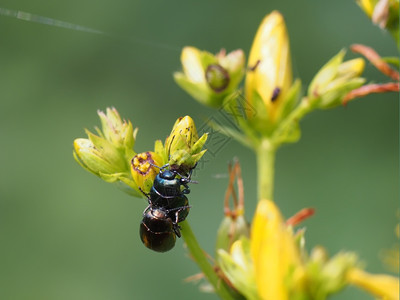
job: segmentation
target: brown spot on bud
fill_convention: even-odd
[[[279,97],[281,90],[279,87],[276,87],[273,91],[272,93],[271,100],[273,102]]]
[[[262,60],[257,60],[257,62],[253,65],[255,66],[250,67],[249,65],[248,70],[253,72],[254,71],[256,70],[261,61]]]

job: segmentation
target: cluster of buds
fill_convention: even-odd
[[[252,225],[250,237],[242,236],[233,243],[229,250],[218,249],[218,263],[224,275],[237,290],[248,299],[273,299],[277,300],[300,299],[325,299],[330,295],[341,290],[346,286],[353,285],[365,290],[378,298],[385,299],[398,300],[399,280],[393,276],[385,275],[376,275],[370,274],[360,269],[356,254],[348,252],[342,252],[329,259],[325,250],[321,247],[314,248],[309,256],[304,249],[304,230],[300,229],[296,233],[293,229],[292,222],[285,221],[275,203],[269,200],[261,200],[258,204]]]
[[[238,86],[243,76],[244,53],[240,49],[226,55],[224,51],[216,55],[190,47],[185,47],[182,52],[181,59],[183,72],[174,73],[175,81],[194,98],[204,104],[214,107],[221,107],[228,111],[229,115],[234,116],[245,137],[235,133],[231,128],[221,128],[221,132],[226,132],[239,141],[253,140],[249,143],[243,143],[257,148],[259,137],[276,138],[277,144],[297,140],[300,135],[297,123],[305,114],[316,108],[326,109],[334,107],[342,103],[345,96],[365,83],[365,79],[360,77],[364,69],[364,60],[360,58],[344,61],[345,51],[341,51],[330,60],[315,76],[308,88],[308,94],[300,102],[301,83],[299,79],[293,80],[288,33],[283,16],[277,11],[273,11],[264,18],[259,27],[254,39],[248,59],[244,88],[244,96],[239,104],[245,113],[239,118],[237,94],[242,94]],[[290,127],[291,133],[285,128],[281,126]]]
[[[76,161],[84,168],[107,182],[115,183],[125,191],[137,197],[142,197],[144,192],[148,193],[160,168],[166,164],[184,174],[193,169],[206,150],[202,150],[207,138],[207,133],[199,138],[193,119],[188,116],[178,119],[175,124],[170,135],[167,139],[165,145],[159,140],[156,141],[154,150],[140,153],[136,153],[133,148],[136,140],[137,129],[133,129],[132,122],[123,121],[115,108],[107,108],[106,113],[100,111],[98,112],[102,125],[102,129],[96,128],[97,135],[86,130],[88,137],[75,139],[73,155]]]

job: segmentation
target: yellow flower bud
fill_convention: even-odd
[[[244,66],[245,60],[243,50],[235,50],[228,54],[225,53],[225,50],[221,50],[218,54],[214,55],[206,51],[201,51],[194,47],[186,47],[182,49],[181,60],[183,72],[175,72],[174,77],[177,84],[194,98],[203,104],[213,107],[220,107],[226,96],[234,91],[240,82],[244,74]]]
[[[93,143],[89,139],[79,138],[74,140],[73,144],[74,150],[73,154],[75,159],[82,167],[96,175],[101,177],[102,174],[111,174],[116,173],[120,171],[115,164],[110,163],[107,158],[102,155],[101,150],[97,149]]]
[[[249,70],[246,76],[245,87],[245,97],[247,104],[252,108],[247,111],[253,112],[256,109],[256,113],[247,117],[251,118],[254,116],[258,123],[262,123],[264,127],[270,127],[280,119],[287,99],[288,92],[292,84],[292,72],[288,34],[283,17],[278,11],[274,11],[266,16],[259,27],[253,42],[250,53],[248,63]]]
[[[277,207],[271,200],[261,200],[258,204],[252,225],[251,236],[251,255],[254,263],[255,275],[259,294],[261,299],[268,299],[281,300],[290,299],[290,290],[294,289],[297,290],[302,288],[298,286],[288,287],[288,279],[290,274],[296,277],[291,279],[294,280],[296,285],[300,284],[303,272],[297,247],[291,231],[287,228]]]
[[[202,148],[207,140],[207,134],[205,134],[199,138],[194,121],[189,115],[182,118],[178,118],[174,125],[170,135],[166,140],[165,147],[169,160],[169,164],[171,168],[176,170],[185,174],[195,166],[205,152]]]

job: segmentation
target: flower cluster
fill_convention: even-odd
[[[225,198],[225,215],[217,235],[217,264],[227,285],[248,299],[272,299],[276,300],[295,299],[324,299],[349,285],[354,285],[366,290],[377,297],[385,299],[398,299],[399,282],[397,278],[386,275],[372,275],[362,270],[356,254],[349,252],[341,252],[330,258],[322,247],[315,247],[309,254],[305,249],[304,229],[294,230],[295,222],[313,211],[307,209],[294,218],[285,221],[272,198],[274,154],[276,150],[282,143],[298,141],[300,134],[299,121],[307,114],[320,109],[330,109],[343,104],[346,99],[359,97],[358,91],[363,90],[366,80],[361,77],[365,67],[365,61],[361,58],[345,60],[346,51],[342,50],[321,67],[306,90],[306,94],[301,97],[301,83],[299,79],[293,79],[288,35],[283,16],[275,10],[264,18],[255,36],[248,59],[243,92],[239,86],[244,63],[244,55],[238,50],[230,53],[238,58],[220,68],[215,66],[222,54],[213,55],[192,47],[184,47],[181,58],[183,71],[175,74],[176,83],[200,103],[225,111],[234,118],[240,131],[213,123],[211,125],[245,145],[253,149],[257,155],[259,200],[249,232],[249,226],[244,217],[243,199],[235,203],[233,212],[227,208],[227,198]],[[398,6],[398,1],[360,1],[360,5],[382,5],[376,2],[391,2],[390,7]],[[232,194],[232,171],[227,195]]]
[[[381,274],[377,275],[369,274],[361,269],[356,254],[349,252],[342,252],[329,259],[323,247],[315,247],[308,255],[304,246],[305,242],[304,229],[295,232],[292,226],[284,221],[279,210],[273,201],[263,199],[259,201],[253,221],[250,237],[242,236],[235,241],[228,251],[222,249],[218,249],[218,263],[229,282],[247,299],[273,299],[277,300],[294,299],[325,299],[330,295],[337,292],[350,285],[356,286],[369,292],[380,299],[399,299],[399,280],[395,277]]]
[[[207,138],[207,133],[199,138],[192,118],[188,116],[178,119],[164,145],[160,140],[156,140],[154,150],[140,153],[136,153],[133,148],[136,140],[137,128],[133,129],[132,123],[121,119],[120,115],[115,108],[107,108],[106,113],[98,111],[103,129],[96,128],[97,135],[87,130],[88,138],[75,138],[73,155],[76,161],[84,168],[107,182],[114,183],[128,193],[134,196],[141,197],[143,192],[149,192],[160,167],[167,164],[185,174],[196,165],[206,150],[202,150]]]
[[[182,52],[181,59],[183,72],[178,72],[174,75],[176,82],[196,100],[211,107],[222,108],[234,117],[242,132],[236,132],[231,128],[218,128],[223,132],[227,132],[233,137],[253,149],[260,145],[260,140],[267,137],[275,144],[297,140],[299,136],[299,130],[296,123],[307,113],[318,108],[330,108],[339,105],[347,93],[361,86],[366,80],[360,77],[364,67],[364,61],[360,58],[344,61],[345,50],[341,51],[317,72],[308,89],[308,94],[300,100],[301,84],[299,79],[293,80],[289,40],[288,34],[283,16],[278,11],[274,11],[264,18],[260,25],[253,42],[249,56],[246,70],[244,72],[244,51],[238,50],[226,55],[224,50],[216,55],[190,47],[185,47]],[[238,88],[244,73],[245,75],[244,93]],[[237,99],[239,94],[244,102]],[[240,110],[246,111],[242,115]]]
[[[211,265],[196,240],[186,220],[182,221],[179,226],[191,255],[198,264],[218,295],[225,299],[301,300],[324,299],[349,285],[355,285],[382,299],[398,300],[399,279],[388,275],[372,275],[363,270],[356,254],[349,252],[341,252],[332,257],[328,256],[324,248],[315,246],[310,253],[305,250],[305,229],[293,229],[301,221],[313,213],[313,209],[306,209],[286,221],[273,200],[274,156],[279,146],[284,143],[297,141],[300,136],[299,121],[308,113],[322,109],[330,109],[369,92],[399,91],[399,72],[390,68],[373,50],[356,45],[357,49],[380,70],[395,81],[387,84],[377,85],[363,85],[367,81],[361,77],[366,63],[361,57],[345,61],[345,50],[342,50],[321,67],[302,96],[300,79],[293,79],[288,34],[283,16],[275,10],[264,18],[255,36],[246,67],[244,51],[236,50],[227,54],[224,49],[215,55],[192,47],[185,47],[181,54],[182,71],[174,73],[174,79],[178,85],[200,103],[227,112],[236,122],[237,128],[229,128],[216,124],[210,124],[255,151],[258,165],[258,203],[251,225],[246,220],[244,213],[244,195],[240,168],[237,161],[230,170],[230,179],[225,199],[225,216],[217,233],[216,254],[216,266]],[[207,138],[207,133],[199,137],[193,120],[188,116],[178,119],[166,141],[156,140],[154,150],[138,153],[134,149],[137,132],[130,122],[123,120],[114,108],[108,108],[105,113],[98,111],[102,128],[96,128],[97,135],[86,130],[87,137],[74,140],[74,158],[84,168],[104,180],[118,185],[134,196],[142,196],[150,191],[154,180],[161,167],[165,165],[178,174],[188,175],[207,150],[202,150]],[[398,34],[398,0],[359,0],[359,4],[373,20],[383,27]],[[231,195],[234,203],[233,209],[228,208]],[[238,198],[233,184],[237,177]],[[244,89],[238,86],[244,78]]]

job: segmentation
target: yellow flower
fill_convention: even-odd
[[[364,289],[374,295],[381,299],[390,300],[399,300],[399,279],[395,277],[387,275],[380,274],[376,275],[370,274],[364,271],[356,268],[350,270],[347,274],[347,278],[350,283]]]
[[[267,200],[261,200],[258,204],[252,225],[251,236],[251,254],[254,265],[256,281],[259,295],[261,299],[281,300],[290,299],[290,290],[300,290],[304,276],[304,271],[302,266],[298,249],[291,231],[285,224],[279,211],[274,202]]]
[[[159,171],[157,167],[161,167],[163,164],[162,158],[154,152],[144,152],[136,155],[132,158],[131,163],[131,172],[133,179],[136,184],[143,192],[148,193],[152,186],[155,178]]]
[[[277,122],[281,117],[287,103],[288,92],[292,85],[292,70],[288,35],[285,23],[282,15],[278,11],[274,11],[266,16],[259,27],[253,42],[250,53],[248,63],[249,70],[246,76],[245,87],[245,98],[249,106],[253,107],[247,111],[257,111],[254,115],[258,122],[269,123],[270,126]],[[249,118],[253,117],[248,115]]]

